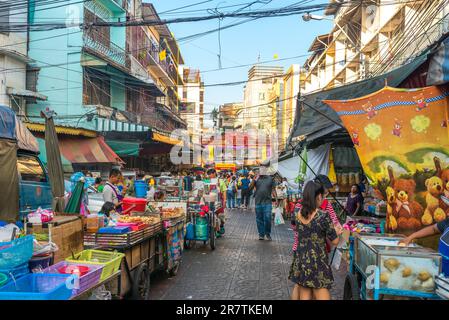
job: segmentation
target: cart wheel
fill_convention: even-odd
[[[138,300],[149,300],[150,286],[150,273],[148,267],[149,266],[145,263],[139,266],[133,278],[134,283],[132,289],[133,299]]]
[[[191,240],[186,240],[185,238],[184,243],[184,247],[187,251],[188,250],[191,248]]]
[[[215,250],[215,246],[216,234],[213,226],[210,226],[210,246],[212,250]]]
[[[360,289],[358,283],[357,277],[353,274],[352,273],[348,273],[345,280],[343,300],[360,300]]]
[[[175,277],[177,275],[179,268],[179,263],[175,263],[175,264],[171,270],[169,272],[170,277]]]

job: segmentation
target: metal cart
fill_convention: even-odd
[[[212,250],[215,250],[216,242],[216,234],[215,229],[216,213],[215,203],[208,203],[209,208],[209,212],[204,217],[207,221],[206,234],[205,232],[204,237],[196,237],[195,230],[197,227],[198,218],[198,214],[201,210],[201,205],[197,202],[188,202],[188,222],[192,223],[193,231],[193,235],[189,239],[185,238],[184,241],[186,249],[190,249],[197,241],[203,241],[203,244],[206,245],[208,241]]]
[[[441,256],[433,250],[417,246],[407,247],[402,247],[394,245],[377,245],[373,244],[375,240],[389,241],[396,243],[405,237],[400,235],[384,235],[380,236],[373,234],[361,234],[350,237],[350,245],[349,252],[350,258],[349,271],[345,280],[343,300],[368,300],[367,284],[371,284],[372,296],[372,300],[382,300],[384,295],[426,299],[439,299],[434,290],[427,291],[406,285],[398,285],[398,282],[392,283],[390,281],[392,274],[386,265],[386,260],[390,259],[403,262],[396,268],[403,268],[402,273],[409,263],[418,264],[426,262],[428,266],[430,260],[433,267],[431,277],[435,278],[441,271]],[[416,279],[416,275],[418,271],[410,269],[410,275],[406,275],[411,279]],[[385,271],[388,277],[382,278]],[[397,269],[393,272],[398,272],[402,269]],[[404,273],[401,277],[405,278]]]
[[[150,275],[158,269],[158,265],[164,264],[158,260],[160,249],[164,247],[158,244],[163,243],[164,235],[162,222],[144,229],[135,231],[121,235],[110,234],[88,233],[84,234],[85,249],[114,250],[124,253],[126,258],[122,260],[121,268],[119,272],[106,280],[101,284],[106,284],[111,287],[117,297],[122,298],[131,298],[137,300],[148,300],[150,289]],[[83,299],[93,291],[99,284],[74,298],[77,299]]]

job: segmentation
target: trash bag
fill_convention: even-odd
[[[285,224],[284,217],[283,219],[282,212],[282,208],[278,207],[275,210],[275,220],[274,218],[275,226],[277,226],[283,224]]]

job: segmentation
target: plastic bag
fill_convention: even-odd
[[[105,289],[107,288],[103,285],[93,291],[91,296],[90,296],[89,300],[111,300],[112,298],[111,292]]]
[[[279,207],[275,209],[275,220],[274,218],[275,226],[277,226],[283,224],[285,224],[285,222],[282,216],[282,208]]]

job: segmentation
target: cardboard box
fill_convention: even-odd
[[[54,264],[61,261],[72,255],[72,251],[75,253],[81,252],[84,248],[83,243],[83,222],[80,216],[74,215],[65,216],[63,215],[57,215],[50,223],[37,225],[27,225],[27,234],[40,233],[47,233],[51,236],[51,240],[58,246],[58,251],[55,252],[54,257]]]

